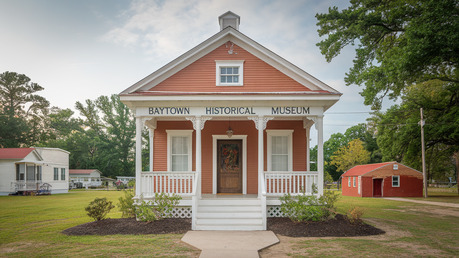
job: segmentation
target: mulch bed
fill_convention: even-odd
[[[267,229],[272,231],[276,234],[293,237],[338,237],[361,236],[384,234],[384,231],[364,223],[359,223],[353,224],[348,221],[345,216],[338,214],[335,219],[324,221],[315,222],[295,223],[287,218],[267,218]],[[67,235],[103,235],[126,234],[138,235],[149,234],[168,234],[170,233],[181,234],[185,233],[191,229],[191,219],[179,219],[173,218],[150,222],[143,222],[137,221],[133,218],[124,218],[120,219],[107,219],[83,224],[67,229],[62,232]]]
[[[337,214],[336,218],[325,221],[295,223],[288,218],[268,218],[267,223],[267,229],[272,231],[277,234],[292,237],[341,237],[364,236],[384,234],[386,232],[363,222],[351,224],[347,218],[343,215]]]

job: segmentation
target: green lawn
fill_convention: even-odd
[[[199,252],[180,242],[182,235],[178,234],[134,236],[127,235],[99,236],[68,236],[61,234],[62,230],[81,224],[92,221],[86,214],[84,207],[97,197],[106,197],[115,204],[122,195],[122,191],[102,191],[72,191],[68,194],[63,194],[47,196],[16,196],[0,197],[0,256],[42,257],[57,256],[61,257],[76,256],[148,256],[152,257],[177,256],[187,257],[192,256],[197,256]],[[116,207],[107,217],[113,218],[119,218],[121,214]]]
[[[91,221],[83,209],[96,197],[106,197],[116,203],[123,192],[117,191],[72,191],[72,193],[48,196],[20,196],[0,197],[0,257],[17,256],[35,257],[62,256],[66,257],[85,256],[146,256],[153,257],[176,256],[183,257],[198,256],[200,252],[180,242],[182,234],[133,236],[129,235],[95,236],[67,236],[60,233],[64,229]],[[459,256],[459,209],[441,207],[373,198],[342,197],[338,203],[339,211],[345,213],[350,207],[357,206],[363,208],[365,212],[364,217],[366,221],[387,231],[385,235],[367,237],[347,238],[289,238],[281,237],[281,243],[262,252],[262,256],[272,257],[280,255],[301,256],[401,256],[405,257],[420,256],[434,256],[455,257]],[[456,196],[445,194],[436,195],[431,190],[429,200],[457,200]],[[119,218],[122,214],[115,208],[108,216],[112,218]]]
[[[338,209],[340,213],[344,213],[350,208],[355,206],[363,208],[365,221],[386,231],[385,235],[375,236],[344,238],[308,238],[304,239],[298,238],[289,238],[278,246],[274,246],[262,252],[262,257],[266,257],[280,255],[286,247],[290,249],[287,255],[295,257],[305,257],[309,256],[318,257],[397,257],[459,257],[459,209],[397,201],[386,200],[381,198],[363,198],[342,196],[338,203]],[[427,199],[428,201],[447,200],[456,203],[459,196],[430,191],[432,196]],[[288,240],[290,248],[284,243]]]

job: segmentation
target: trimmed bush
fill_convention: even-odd
[[[87,211],[87,215],[97,221],[102,220],[104,219],[106,215],[110,212],[111,209],[115,208],[115,207],[111,201],[108,201],[105,197],[103,198],[95,198],[95,200],[91,202],[90,203],[85,209]]]
[[[175,194],[169,195],[165,193],[155,193],[155,199],[151,202],[146,202],[142,196],[140,202],[135,208],[135,213],[138,220],[145,221],[151,221],[160,220],[171,216],[172,209],[177,205],[178,205],[181,198],[180,196]]]
[[[118,206],[119,209],[122,213],[122,217],[125,218],[130,218],[135,217],[135,212],[134,199],[133,201],[134,194],[132,190],[124,190],[124,197],[119,197],[119,201]]]

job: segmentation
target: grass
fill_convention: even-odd
[[[292,239],[293,248],[289,255],[295,257],[313,256],[318,257],[330,257],[334,256],[345,257],[351,256],[364,257],[368,256],[387,257],[393,257],[397,256],[406,257],[432,256],[439,257],[459,257],[459,218],[459,208],[441,207],[405,202],[387,200],[380,198],[363,198],[342,196],[337,205],[339,213],[346,213],[350,208],[355,206],[363,208],[365,212],[363,218],[369,223],[386,230],[386,234],[379,236],[347,238],[296,239]],[[434,188],[430,193],[429,201],[457,202],[457,194],[453,195],[436,192]]]
[[[38,257],[61,256],[65,257],[86,256],[150,256],[157,257],[174,256],[183,257],[196,256],[199,252],[180,242],[182,234],[150,235],[139,236],[129,235],[97,236],[68,236],[61,234],[61,230],[92,221],[86,214],[84,208],[97,197],[104,197],[116,204],[122,195],[121,191],[100,191],[72,191],[68,194],[62,194],[46,196],[16,196],[0,197],[0,257],[10,256],[29,257]],[[109,213],[108,218],[121,218],[121,214],[116,207]]]
[[[184,244],[180,240],[183,235],[179,234],[153,235],[67,236],[60,233],[62,230],[91,221],[83,209],[97,197],[105,197],[117,204],[122,191],[100,191],[72,191],[68,194],[45,196],[16,196],[0,197],[0,257],[42,257],[57,256],[61,257],[100,256],[139,256],[162,257],[172,256],[183,257],[198,256],[199,252]],[[432,206],[374,198],[341,197],[338,203],[338,211],[343,213],[355,206],[363,208],[365,212],[363,217],[370,223],[387,231],[386,235],[351,238],[291,238],[282,241],[289,247],[282,250],[282,254],[296,257],[311,256],[404,256],[434,256],[455,257],[459,256],[458,236],[459,221],[458,217],[459,209]],[[429,201],[438,200],[456,202],[457,195],[446,193],[437,193],[431,189]],[[121,214],[116,207],[108,216],[112,218],[119,218]]]

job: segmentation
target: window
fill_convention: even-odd
[[[351,177],[348,177],[348,187],[351,187]]]
[[[353,177],[353,187],[356,187],[356,179],[357,178]]]
[[[292,136],[293,130],[266,130],[267,134],[268,158],[268,171],[292,171]]]
[[[61,168],[61,180],[65,180],[66,176],[65,178],[65,168]]]
[[[41,181],[42,179],[42,166],[37,166],[37,180]]]
[[[25,176],[25,164],[16,164],[16,180],[24,180]]]
[[[244,61],[236,60],[232,60],[228,61],[216,61],[216,86],[243,86],[243,65]]]
[[[58,168],[54,168],[54,180],[58,180],[59,178],[59,174],[58,176],[59,170]]]
[[[168,149],[168,171],[191,171],[192,167],[192,148],[191,144],[192,134],[192,130],[166,130],[167,134],[168,142],[167,151]]]
[[[397,176],[392,176],[392,187],[399,187],[400,185],[400,176],[396,175]]]

